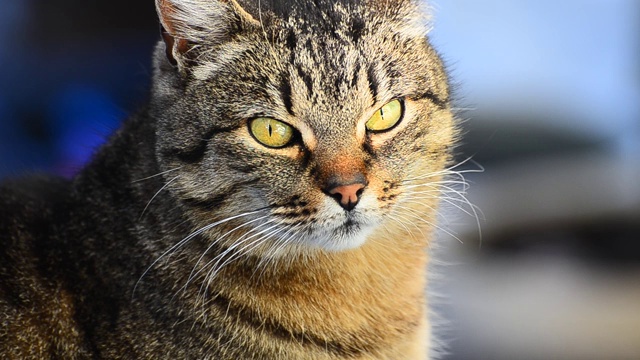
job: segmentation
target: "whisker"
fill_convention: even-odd
[[[408,182],[439,176],[450,175],[459,176],[463,178],[462,174],[469,173],[480,173],[484,172],[484,168],[480,164],[473,160],[471,156],[445,169],[429,173],[416,177],[406,179],[400,182]],[[469,162],[473,163],[479,169],[474,169],[454,170]]]
[[[478,230],[479,242],[482,243],[482,232],[480,218],[484,216],[479,208],[470,202],[466,195],[466,193],[469,188],[469,184],[464,177],[463,173],[472,172],[481,172],[485,170],[479,165],[480,169],[476,170],[453,171],[448,174],[458,177],[461,180],[456,180],[446,179],[441,181],[429,182],[425,182],[412,185],[404,185],[403,187],[408,190],[404,194],[409,199],[404,202],[409,202],[420,203],[419,200],[432,200],[438,198],[460,210],[474,219]],[[460,242],[458,237],[453,235],[440,227],[439,230],[447,233]],[[452,186],[462,186],[462,189],[457,189]],[[464,205],[468,206],[469,210],[465,209]],[[422,188],[428,190],[418,190]],[[417,178],[411,181],[417,181]]]
[[[261,0],[258,0],[258,15],[261,28],[263,35],[267,45],[269,54],[270,54],[275,62],[278,66],[279,67],[281,62],[271,42],[265,29],[262,15]]]
[[[178,175],[173,178],[167,182],[164,186],[158,190],[148,202],[144,208],[139,218],[140,221],[143,217],[146,211],[154,199],[165,189],[172,183],[180,177],[180,175]]]
[[[407,232],[407,233],[412,234],[412,231],[406,226],[404,222],[394,218],[396,217],[394,216],[399,216],[396,211],[390,215],[390,217],[393,221],[394,220],[400,224]],[[401,216],[403,219],[405,218]]]
[[[161,172],[147,177],[131,181],[134,183],[145,181],[171,172],[176,171],[182,168],[184,166],[179,166],[181,167],[178,167]]]
[[[252,241],[248,244],[244,246],[221,263],[220,262],[224,257],[217,256],[204,266],[205,269],[214,261],[218,258],[216,262],[207,273],[202,284],[199,292],[204,298],[206,295],[207,285],[211,283],[211,282],[223,268],[232,262],[251,252],[251,251],[265,242],[273,235],[283,230],[281,229],[276,229]],[[262,231],[258,234],[253,234],[256,236],[281,224],[277,223],[269,228]],[[250,238],[242,240],[243,244],[247,242]]]
[[[463,187],[462,191],[466,191],[469,187],[469,183],[467,181],[449,180],[445,180],[443,181],[429,182],[421,183],[410,185],[403,185],[403,188],[408,189],[412,189],[422,187],[430,187],[437,188],[439,184],[440,185],[445,185],[449,184],[462,186]]]
[[[412,238],[414,242],[416,236],[413,231],[407,228],[407,224],[408,225],[416,229],[420,232],[421,238],[425,239],[429,239],[415,223],[415,222],[404,216],[397,211],[387,217],[404,227],[407,232]],[[430,241],[428,243],[429,249],[431,246]],[[388,229],[387,228],[387,233],[392,234]],[[401,240],[405,240],[404,236]]]
[[[265,240],[274,234],[276,234],[283,229],[277,229],[273,231],[269,232],[268,231],[281,225],[281,223],[276,223],[268,228],[261,231],[255,234],[248,238],[244,239],[242,243],[244,243],[252,238],[258,236],[262,236],[256,240],[252,241],[249,245],[246,245],[230,256],[230,257],[220,264],[220,261],[224,258],[222,257],[213,265],[212,270],[216,269],[215,270],[216,273],[225,266],[229,263],[238,258],[249,252],[255,248],[254,246],[247,250],[248,247],[264,239]]]
[[[450,176],[458,178],[462,181],[466,181],[463,174],[472,173],[477,173],[483,171],[476,170],[472,170],[446,171],[442,171],[432,172],[430,173],[402,180],[400,183],[409,183],[413,182],[420,181],[436,177],[445,177]],[[450,180],[443,180],[446,181],[452,181]]]
[[[190,283],[191,283],[201,274],[206,271],[208,272],[207,268],[214,262],[219,262],[223,258],[235,248],[239,246],[248,240],[247,237],[248,235],[254,233],[258,229],[266,224],[272,223],[270,221],[259,225],[251,229],[247,232],[241,235],[229,248],[225,249],[222,253],[218,254],[212,259],[208,261],[198,269],[196,271],[197,263],[193,268],[191,273],[185,283],[180,289],[186,292]],[[215,239],[213,243],[217,243],[219,239]],[[201,260],[204,256],[204,253],[201,257]],[[208,278],[205,275],[204,279]],[[207,249],[205,253],[209,250]]]
[[[288,228],[285,233],[281,237],[277,237],[274,242],[272,246],[266,251],[266,255],[262,256],[253,273],[251,277],[255,276],[257,270],[262,269],[260,277],[264,273],[270,262],[277,257],[277,255],[281,249],[293,242],[290,240],[299,234],[295,231],[303,225],[298,224]]]
[[[272,220],[257,227],[252,229],[249,233],[245,234],[239,239],[230,247],[223,252],[217,255],[212,259],[206,263],[199,269],[188,278],[186,282],[182,287],[182,290],[186,290],[188,286],[196,277],[202,273],[211,266],[211,271],[210,269],[205,277],[205,282],[209,280],[211,272],[215,270],[216,274],[224,266],[228,263],[225,261],[221,266],[219,262],[223,261],[224,257],[236,248],[240,246],[248,241],[253,238],[262,234],[277,225],[277,224],[259,232],[251,235],[252,236],[244,237],[247,235],[259,228],[259,227],[267,225],[275,221]],[[237,253],[231,256],[232,259],[235,259],[234,255],[237,255]]]
[[[202,233],[219,225],[235,219],[240,218],[245,216],[249,216],[260,212],[266,209],[265,208],[254,211],[248,212],[241,214],[229,217],[224,219],[205,226],[190,234],[172,246],[158,257],[143,273],[135,284],[132,295],[134,294],[139,284],[146,274],[161,260],[166,256],[176,251],[182,247],[192,239]]]
[[[251,220],[240,225],[227,232],[214,240],[205,250],[198,259],[195,264],[187,280],[187,285],[193,278],[195,273],[198,266],[203,259],[210,250],[223,239],[230,234],[241,228],[246,226],[254,222],[259,221],[268,217],[270,215],[266,215],[261,217]],[[220,255],[224,255],[227,252],[232,250],[236,247],[236,243],[227,249]]]
[[[458,242],[463,243],[458,237],[449,231],[446,230],[442,227],[427,220],[420,216],[420,214],[416,214],[416,211],[410,208],[399,205],[396,205],[396,207],[407,211],[407,215],[429,226],[431,226],[438,230],[443,232],[448,235],[457,240]]]
[[[474,216],[471,211],[466,209],[460,205],[455,202],[458,202],[467,205],[474,206],[469,204],[465,200],[448,197],[423,197],[420,196],[416,197],[412,197],[404,202],[408,203],[412,203],[423,204],[418,201],[413,200],[430,200],[437,199],[441,201],[444,201],[470,216]]]
[[[452,107],[451,110],[455,112],[468,111],[475,111],[478,109],[474,107]]]

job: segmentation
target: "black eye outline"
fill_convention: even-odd
[[[258,116],[247,119],[247,130],[254,140],[258,143],[266,148],[273,149],[280,149],[292,146],[300,141],[300,135],[298,130],[293,126],[286,122],[267,116]],[[272,120],[285,125],[291,129],[291,136],[286,143],[283,143],[283,145],[277,146],[270,145],[264,142],[258,138],[252,128],[252,124],[258,119],[267,119]]]
[[[400,111],[401,111],[399,119],[391,127],[381,130],[376,130],[368,129],[365,122],[365,128],[367,133],[374,134],[385,133],[390,131],[397,127],[404,120],[405,114],[405,102],[404,98],[395,98],[387,102],[376,111],[377,112],[382,110],[382,108],[395,101],[398,101],[400,105]],[[370,119],[366,121],[368,122],[370,120]]]

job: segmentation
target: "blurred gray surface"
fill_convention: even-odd
[[[452,321],[444,333],[450,344],[448,359],[640,359],[640,25],[640,3],[632,0],[595,1],[484,1],[436,1],[433,40],[452,69],[465,135],[459,153],[459,161],[472,157],[479,165],[467,160],[460,170],[484,168],[484,172],[465,174],[470,185],[465,197],[477,207],[482,237],[471,207],[463,201],[454,202],[465,211],[445,203],[440,222],[456,239],[441,231],[438,262],[451,264],[437,267],[436,287],[446,296],[437,309]]]

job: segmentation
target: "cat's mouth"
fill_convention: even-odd
[[[355,227],[359,227],[359,224],[354,220],[350,217],[348,217],[344,223],[343,226],[344,228],[349,229]]]
[[[366,219],[363,215],[351,212],[346,214],[344,218],[338,220],[330,221],[334,224],[326,224],[321,227],[314,228],[311,232],[308,240],[314,245],[329,251],[341,251],[356,248],[364,244],[369,236],[375,228],[374,224]]]
[[[333,233],[339,235],[340,237],[357,236],[363,229],[363,224],[355,219],[348,217],[343,223],[339,225],[334,229],[333,228]]]

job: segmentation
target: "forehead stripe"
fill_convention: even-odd
[[[283,74],[281,77],[279,87],[280,94],[284,105],[287,111],[290,115],[295,116],[293,109],[292,98],[292,90],[290,82],[289,76]]]
[[[413,99],[416,100],[420,100],[427,99],[429,100],[439,108],[442,109],[446,109],[449,102],[449,99],[443,99],[430,90],[428,90],[421,94],[420,94]]]
[[[369,88],[375,103],[377,100],[379,84],[373,65],[368,66],[367,76],[369,84]]]

